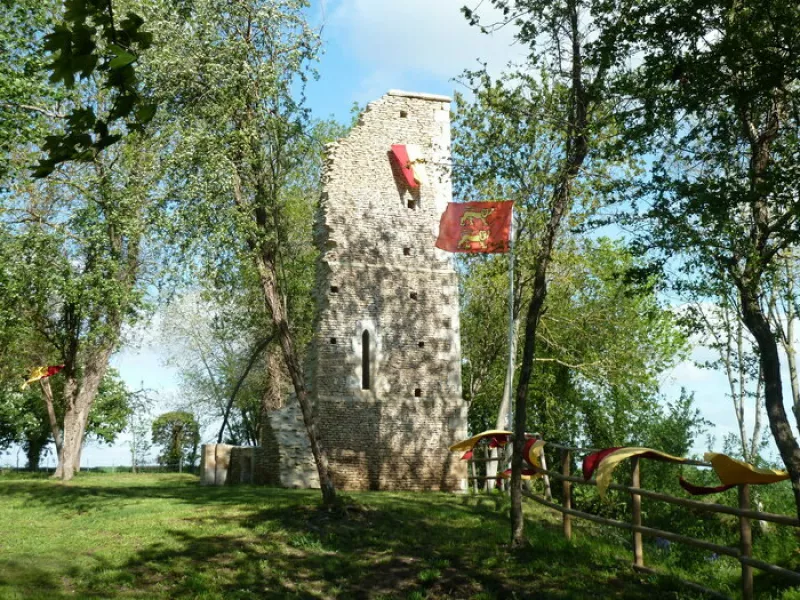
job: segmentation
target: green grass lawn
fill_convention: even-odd
[[[409,599],[438,598],[697,598],[670,577],[636,575],[630,568],[630,551],[624,535],[576,523],[574,541],[565,542],[555,516],[535,506],[527,504],[529,548],[512,554],[508,549],[508,504],[504,495],[461,496],[436,493],[351,493],[352,509],[334,515],[319,509],[319,492],[247,486],[220,488],[201,487],[192,475],[121,475],[83,474],[67,485],[43,479],[0,477],[0,598],[34,599],[91,598],[400,598]]]

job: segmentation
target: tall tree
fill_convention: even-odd
[[[740,316],[756,342],[764,385],[764,399],[772,435],[792,480],[797,509],[800,515],[800,446],[792,431],[785,408],[776,330],[769,317],[768,281],[781,260],[798,242],[798,145],[800,137],[800,7],[797,3],[771,0],[755,4],[724,1],[697,3],[665,2],[619,2],[625,17],[618,22],[628,43],[642,52],[643,59],[623,89],[639,102],[628,114],[626,130],[642,149],[655,156],[650,184],[643,190],[648,206],[638,205],[641,225],[650,225],[641,241],[642,248],[660,251],[662,261],[678,253],[684,258],[680,268],[688,278],[714,278],[721,272],[738,293]]]
[[[486,31],[509,26],[516,27],[515,38],[529,49],[527,64],[516,72],[509,82],[492,84],[486,74],[479,78],[476,87],[494,95],[494,103],[500,111],[514,116],[523,129],[533,129],[540,120],[555,124],[551,169],[540,218],[543,225],[538,236],[532,279],[529,284],[531,292],[525,318],[524,341],[520,374],[515,395],[514,447],[511,484],[512,516],[512,546],[524,544],[521,484],[522,456],[529,390],[537,351],[537,332],[547,296],[549,267],[566,216],[570,213],[575,201],[574,191],[576,184],[586,172],[591,172],[592,161],[602,155],[602,141],[608,134],[609,118],[613,107],[609,105],[608,77],[624,48],[613,44],[598,44],[590,41],[599,34],[591,16],[604,2],[577,0],[492,0],[491,4],[503,13],[500,23],[492,25],[481,24],[480,14],[468,8],[462,9],[468,19]],[[545,68],[548,76],[543,79],[537,76]]]
[[[549,439],[585,445],[619,445],[635,426],[636,420],[653,410],[661,374],[685,355],[685,339],[672,312],[659,305],[653,286],[636,286],[625,280],[625,273],[634,263],[632,256],[619,244],[606,239],[591,240],[564,236],[554,256],[549,289],[550,309],[542,316],[538,331],[537,376],[529,388],[528,427]],[[467,360],[464,377],[470,408],[470,422],[473,432],[493,427],[507,358],[507,309],[503,293],[508,285],[505,259],[477,260],[465,267],[462,319],[462,349]],[[523,279],[530,276],[530,271],[520,270],[518,274]],[[522,256],[519,261],[521,267],[531,262]]]
[[[52,424],[54,438],[62,437],[63,447],[56,475],[69,480],[79,468],[81,449],[95,399],[108,367],[108,360],[119,343],[122,326],[134,320],[141,308],[146,285],[143,278],[153,264],[147,264],[145,238],[156,214],[153,198],[156,159],[152,139],[122,122],[136,107],[135,101],[125,97],[120,87],[131,83],[133,55],[147,47],[148,39],[139,20],[123,13],[112,16],[110,2],[68,2],[62,12],[56,2],[24,3],[8,23],[20,25],[16,35],[3,19],[0,42],[11,49],[0,72],[0,86],[13,92],[0,109],[22,124],[36,118],[35,127],[19,138],[3,137],[0,143],[11,144],[0,229],[20,250],[4,268],[6,281],[13,281],[14,293],[0,298],[0,315],[14,314],[33,333],[25,338],[25,367],[64,363],[63,386],[53,404],[63,406],[63,422]],[[50,177],[34,181],[27,170],[44,151],[49,151],[51,162],[36,174]],[[49,86],[41,65],[50,60],[56,80],[71,85]],[[15,43],[15,36],[30,34],[41,43],[48,31],[53,31],[46,44]],[[104,80],[89,76],[96,68],[108,75]],[[112,49],[108,36],[117,36],[118,46]],[[128,132],[124,143],[108,146]],[[73,74],[84,75],[75,86]],[[58,25],[63,17],[72,25]],[[94,119],[100,113],[110,117]]]
[[[162,340],[171,364],[178,368],[183,385],[191,397],[193,406],[204,406],[203,413],[225,421],[225,428],[221,427],[218,442],[258,445],[261,426],[263,396],[268,385],[267,353],[274,340],[271,323],[264,320],[264,312],[250,294],[212,296],[193,292],[171,303],[162,322]]]
[[[129,410],[125,430],[131,435],[128,443],[131,455],[131,468],[133,473],[137,473],[139,467],[147,463],[149,453],[152,447],[151,440],[152,422],[149,414],[153,404],[153,400],[146,389],[142,388],[130,394],[129,399]]]
[[[797,251],[793,250],[782,257],[773,273],[772,281],[769,286],[768,304],[771,323],[778,336],[780,344],[786,356],[789,375],[792,400],[792,408],[796,422],[800,425],[800,367],[797,360],[797,324],[800,317],[800,288],[798,288],[798,274]]]
[[[154,85],[162,91],[165,110],[173,111],[184,126],[174,139],[175,175],[186,199],[184,216],[192,220],[196,240],[210,263],[218,267],[226,258],[248,262],[256,272],[264,307],[274,326],[285,366],[301,409],[319,476],[324,503],[336,500],[326,454],[312,406],[302,366],[302,350],[298,342],[298,321],[292,313],[294,295],[287,269],[296,250],[307,246],[307,239],[298,239],[287,217],[297,204],[290,191],[305,175],[304,167],[320,163],[309,159],[321,152],[309,130],[309,115],[303,106],[302,85],[312,73],[310,65],[318,53],[319,37],[306,21],[306,0],[200,0],[184,6],[184,10],[146,17],[157,24],[161,37],[160,63],[153,70]]]
[[[57,455],[61,453],[60,425],[55,433],[43,399],[45,391],[53,397],[53,412],[57,423],[63,422],[64,409],[63,400],[63,383],[60,377],[51,383],[35,384],[23,391],[20,390],[20,381],[24,381],[21,372],[7,379],[0,378],[0,448],[4,448],[13,443],[19,444],[25,451],[28,469],[37,470],[42,457],[47,451],[49,444],[56,442]],[[131,408],[132,396],[114,369],[108,369],[99,387],[97,396],[91,408],[86,429],[86,439],[101,443],[112,444],[125,427]]]
[[[737,440],[738,452],[747,462],[756,462],[762,442],[763,382],[753,341],[741,319],[737,294],[731,286],[710,286],[708,282],[697,282],[700,296],[686,308],[686,318],[694,323],[702,337],[702,345],[710,349],[715,355],[714,359],[698,363],[700,367],[722,371],[728,382],[728,394],[731,400],[738,427]],[[748,424],[748,408],[751,404],[753,419],[752,432]],[[710,293],[715,288],[718,293]]]
[[[111,355],[118,346],[123,325],[136,318],[144,293],[143,277],[147,270],[144,264],[143,238],[151,216],[149,209],[152,155],[144,146],[130,140],[115,148],[112,165],[105,161],[113,157],[108,153],[77,173],[66,173],[45,183],[30,185],[19,193],[20,204],[9,215],[30,214],[37,216],[19,228],[18,233],[29,249],[17,258],[15,273],[24,282],[26,294],[18,299],[14,308],[35,326],[40,337],[46,340],[46,353],[38,356],[31,364],[64,364],[61,404],[64,408],[61,430],[63,434],[63,455],[57,470],[58,476],[68,480],[79,469],[81,448],[94,401],[106,372]]]
[[[182,472],[183,465],[194,466],[197,458],[200,439],[198,422],[192,413],[185,411],[173,411],[158,416],[152,423],[152,443],[161,446],[163,450],[158,459],[160,464],[175,468]]]

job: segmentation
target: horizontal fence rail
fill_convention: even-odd
[[[592,453],[598,450],[591,448],[578,448],[547,442],[547,447],[559,449],[561,457],[561,472],[533,467],[535,471],[547,478],[562,482],[562,504],[558,503],[523,489],[523,495],[533,501],[562,514],[563,534],[568,539],[572,538],[572,517],[583,519],[600,524],[630,531],[633,539],[633,567],[641,572],[656,573],[653,569],[644,565],[644,552],[642,536],[654,537],[691,546],[736,559],[741,564],[741,581],[742,599],[753,600],[753,567],[800,584],[800,573],[752,557],[752,539],[751,520],[770,522],[780,525],[800,528],[800,520],[791,516],[758,511],[750,509],[750,485],[738,485],[738,507],[677,497],[641,488],[639,483],[641,465],[639,457],[631,458],[631,485],[610,484],[608,488],[631,494],[631,523],[603,517],[575,509],[571,504],[572,484],[596,486],[596,481],[574,476],[570,474],[573,453]],[[739,520],[739,546],[735,548],[642,525],[641,498],[664,502],[690,509],[736,516]],[[468,479],[477,487],[478,481],[497,480],[501,476],[478,476],[475,464],[495,462],[507,462],[509,457],[470,458],[472,475]],[[681,580],[689,587],[719,597],[725,596],[695,583]],[[708,462],[691,460],[683,464],[701,467],[712,467]],[[498,465],[498,472],[502,469],[502,465]]]

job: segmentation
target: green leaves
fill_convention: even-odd
[[[152,440],[154,444],[162,446],[164,452],[157,458],[161,464],[169,466],[180,466],[184,464],[193,465],[196,459],[198,447],[200,441],[199,426],[194,416],[186,411],[173,411],[161,415],[152,422]]]
[[[43,149],[48,154],[33,171],[36,178],[50,175],[58,165],[68,161],[87,162],[93,160],[97,154],[120,140],[125,131],[142,131],[145,125],[153,119],[156,105],[142,96],[134,67],[142,53],[152,46],[152,34],[141,29],[144,24],[142,17],[130,12],[117,25],[114,20],[113,0],[64,0],[64,22],[55,25],[53,31],[45,37],[43,47],[53,57],[48,66],[51,72],[51,81],[73,89],[76,84],[76,77],[90,85],[87,80],[96,72],[102,75],[100,88],[108,93],[108,101],[95,105],[109,107],[97,116],[91,108],[77,108],[70,113],[63,133],[51,135]]]
[[[114,44],[110,44],[109,50],[115,57],[108,62],[108,67],[111,69],[118,69],[132,63],[137,60],[137,56],[129,52]]]

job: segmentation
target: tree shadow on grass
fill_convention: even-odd
[[[90,485],[88,481],[70,486],[22,482],[0,487],[0,495],[62,511],[115,511],[122,505],[157,498],[204,508],[178,512],[175,516],[184,527],[164,527],[158,540],[110,560],[102,551],[90,555],[91,566],[59,575],[22,566],[10,588],[32,590],[21,598],[218,598],[356,598],[532,598],[555,599],[580,598],[678,598],[681,586],[662,581],[646,586],[631,572],[628,563],[594,543],[566,542],[555,525],[533,521],[527,526],[532,545],[514,554],[507,550],[507,501],[502,496],[472,499],[443,494],[417,494],[365,493],[352,495],[348,511],[330,512],[318,507],[318,492],[285,490],[256,487],[202,488],[194,484],[125,486]]]
[[[436,508],[436,515],[424,499],[401,500],[393,497],[390,509],[367,509],[344,518],[307,506],[265,509],[244,517],[221,517],[217,520],[248,529],[253,535],[244,537],[208,535],[186,531],[168,530],[169,544],[154,544],[138,552],[118,571],[122,583],[140,589],[155,585],[174,598],[214,597],[229,598],[405,598],[416,592],[428,598],[469,598],[482,594],[489,598],[625,598],[678,597],[679,586],[660,585],[657,590],[641,584],[626,566],[612,557],[599,555],[591,547],[571,544],[555,538],[555,532],[532,526],[531,534],[540,542],[512,555],[495,535],[483,533],[505,528],[506,520],[502,515],[483,515],[497,522],[467,524],[456,518],[469,507]],[[90,582],[83,591],[88,596],[108,594],[115,582],[106,575],[95,584]],[[113,572],[106,565],[99,572]]]
[[[32,600],[42,598],[57,600],[69,597],[75,597],[64,586],[64,582],[52,572],[41,568],[36,565],[26,561],[4,560],[0,557],[0,598],[13,598],[17,600]]]
[[[135,501],[158,499],[173,500],[183,504],[209,506],[218,505],[234,505],[269,502],[280,503],[286,496],[285,490],[279,488],[248,486],[236,487],[234,493],[230,487],[199,486],[196,476],[176,476],[165,480],[159,485],[154,485],[149,481],[136,485],[137,475],[131,475],[124,485],[110,486],[97,477],[78,478],[67,484],[49,480],[16,480],[2,481],[0,487],[0,501],[5,498],[22,501],[27,505],[36,505],[53,509],[62,509],[77,513],[96,511],[107,511]],[[312,499],[319,498],[319,492],[312,490],[298,490],[295,495]]]

